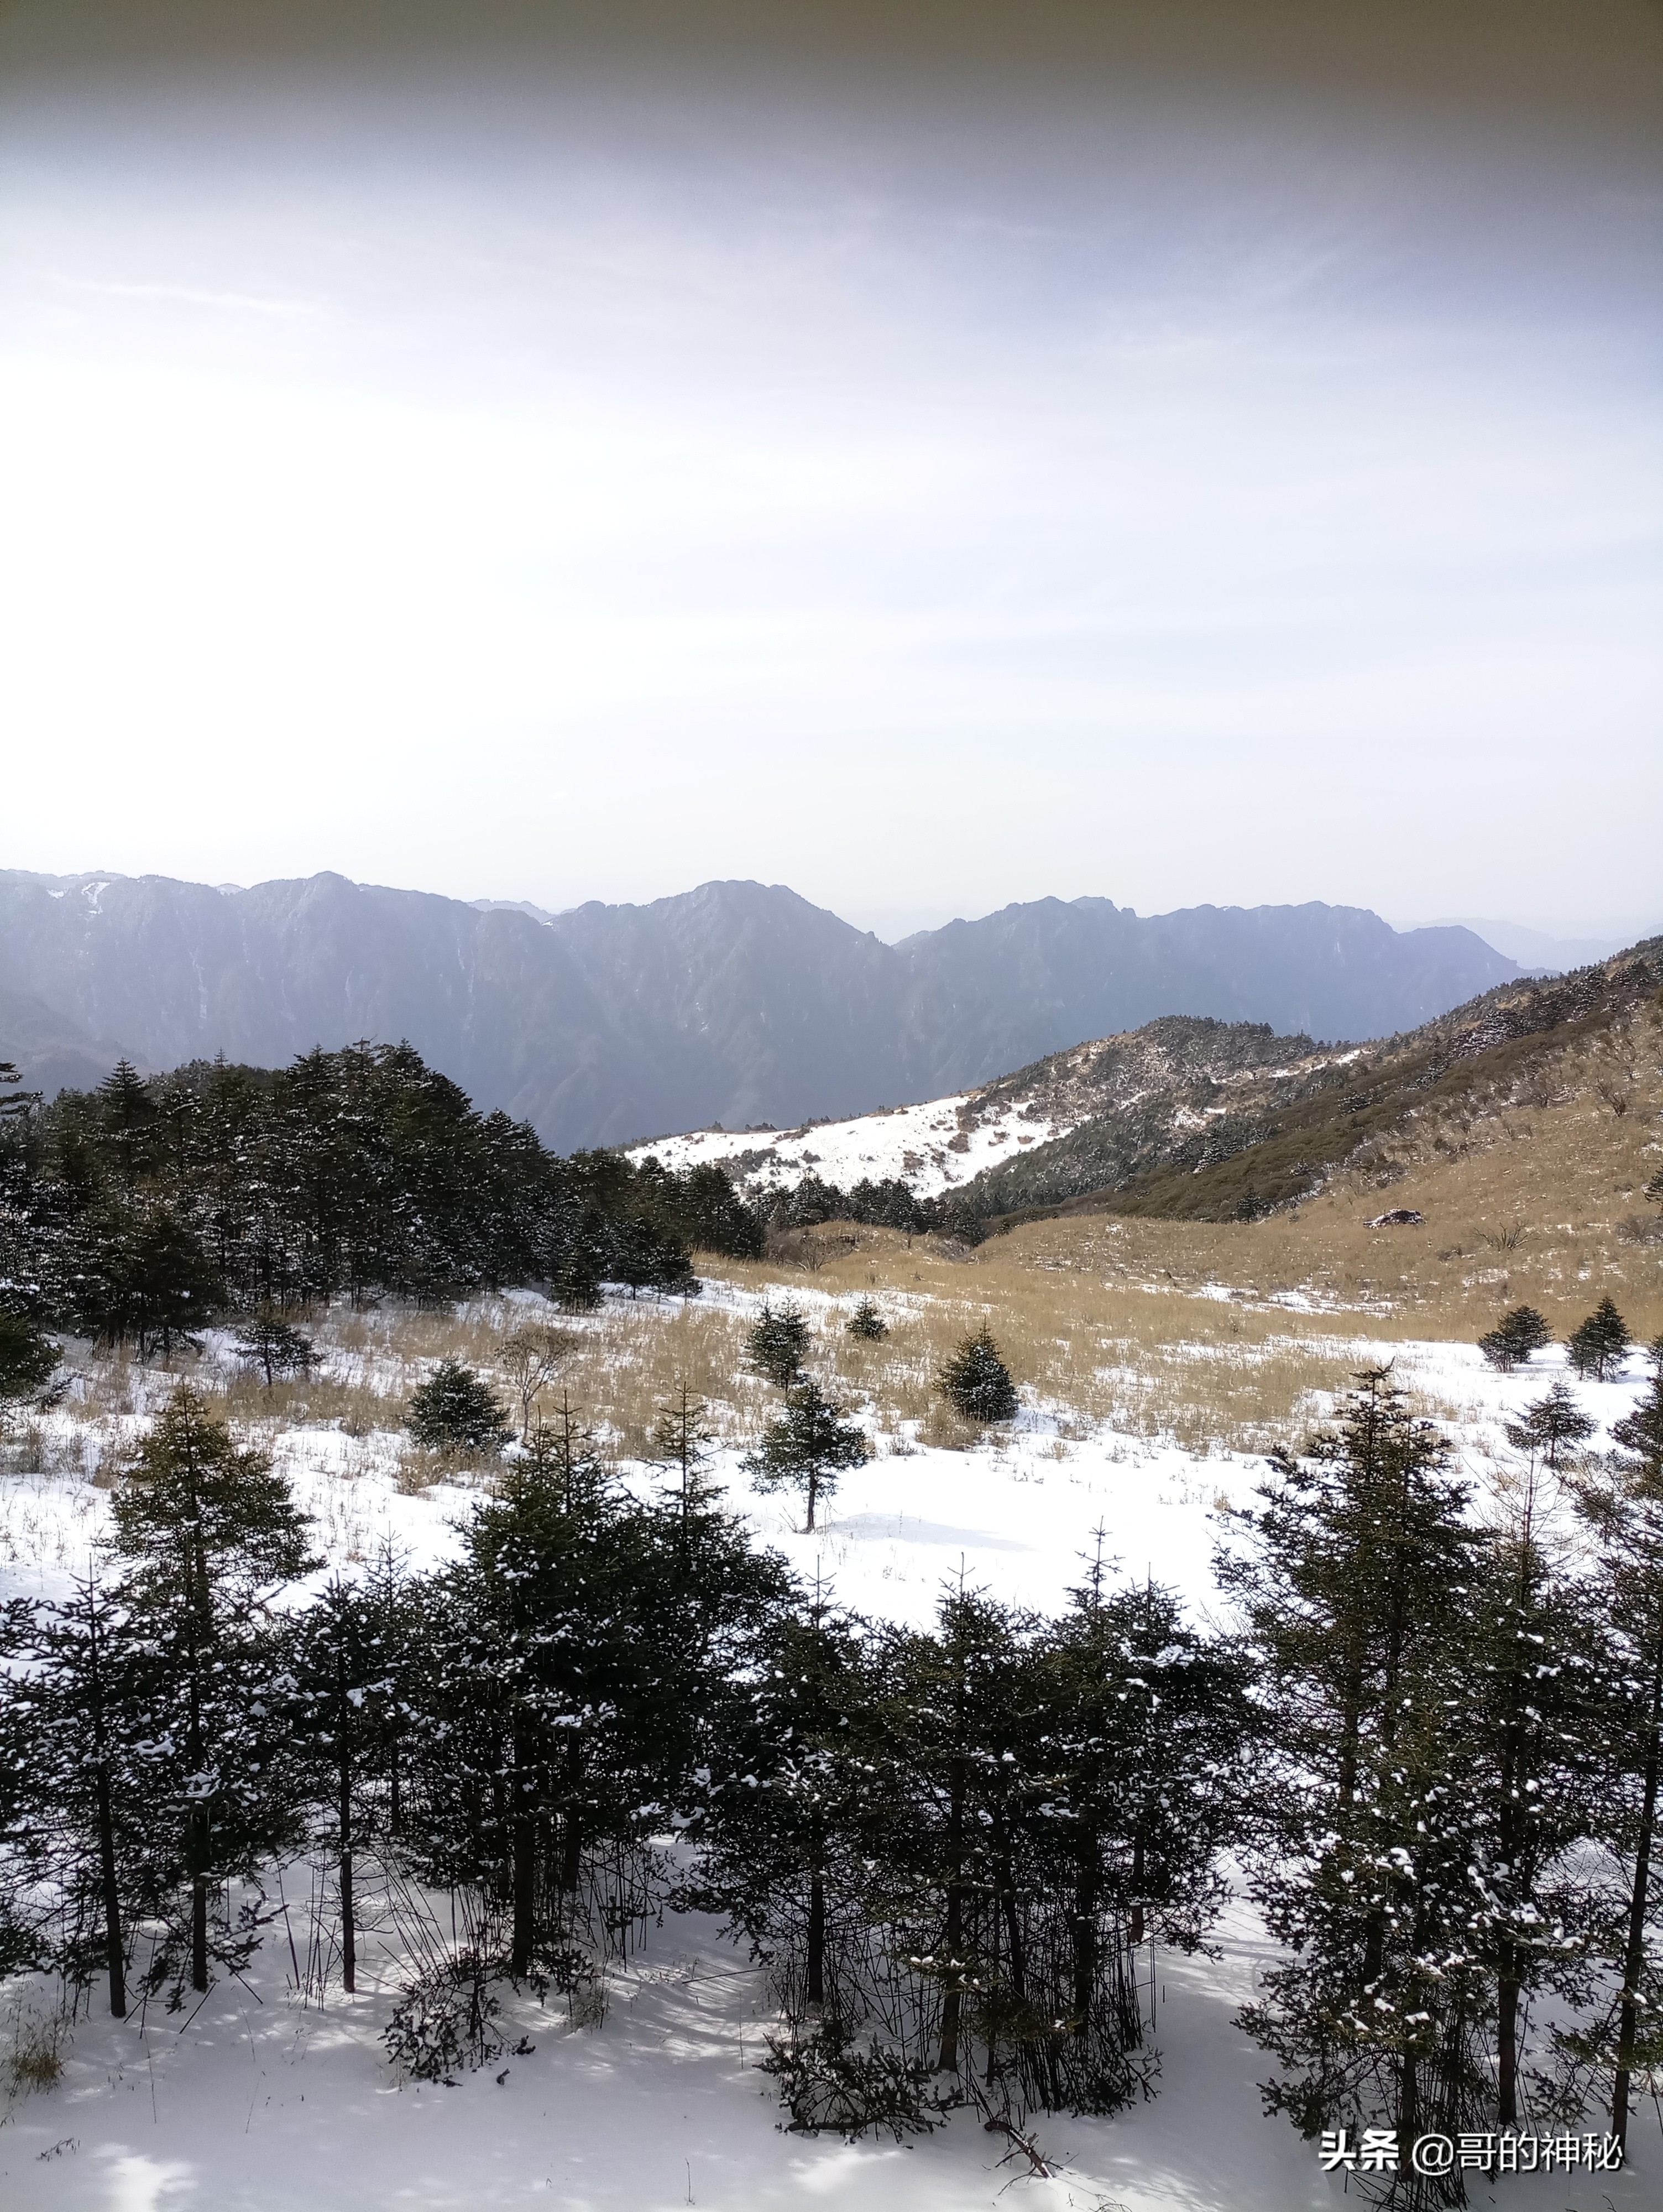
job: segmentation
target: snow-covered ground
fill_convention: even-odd
[[[735,1184],[749,1196],[778,1182],[792,1185],[810,1171],[846,1190],[864,1180],[901,1179],[921,1197],[937,1195],[1032,1146],[1066,1134],[1087,1116],[1085,1107],[1055,1116],[1028,1112],[1015,1107],[980,1118],[964,1114],[982,1095],[974,1091],[923,1103],[781,1133],[706,1131],[668,1137],[632,1148],[628,1157],[637,1162],[655,1155],[665,1167],[680,1170],[707,1162],[732,1163]]]
[[[401,1969],[395,1944],[372,1942],[361,1994],[305,2008],[294,1996],[287,1946],[269,1942],[246,1982],[223,1981],[195,2014],[81,2021],[55,2089],[14,2098],[0,2119],[0,2201],[9,2209],[100,2207],[100,2212],[410,2207],[430,2212],[537,2202],[579,2212],[695,2205],[729,2212],[792,2205],[876,2212],[962,2212],[1004,2202],[1065,2212],[1293,2212],[1342,2201],[1286,2121],[1263,2118],[1254,2086],[1268,2062],[1231,2024],[1267,1954],[1250,1908],[1238,1902],[1223,1922],[1222,1960],[1157,1958],[1155,1995],[1162,2074],[1157,2098],[1112,2120],[1040,2119],[1037,2139],[1058,2168],[1053,2179],[1017,2178],[998,2141],[965,2115],[911,2146],[807,2140],[780,2132],[772,2088],[754,2069],[770,2017],[765,1984],[705,1921],[671,1916],[612,1982],[604,2023],[580,2028],[528,2000],[507,2040],[524,2032],[537,2048],[448,2089],[397,2086],[377,2041]],[[1210,1563],[1222,1504],[1247,1500],[1259,1463],[1238,1455],[1198,1455],[1108,1431],[1073,1441],[1057,1408],[1029,1404],[1009,1437],[968,1453],[927,1449],[908,1436],[846,1479],[817,1536],[798,1536],[781,1503],[752,1496],[729,1455],[731,1501],[808,1577],[820,1570],[844,1603],[872,1614],[921,1622],[960,1571],[1009,1601],[1059,1606],[1100,1522],[1124,1571],[1168,1580],[1203,1614],[1215,1601]],[[475,1494],[462,1487],[403,1496],[390,1476],[389,1438],[296,1430],[281,1439],[281,1455],[331,1558],[363,1557],[390,1533],[421,1563],[450,1552]],[[1469,1346],[1373,1344],[1355,1340],[1356,1359],[1395,1356],[1404,1380],[1457,1419],[1469,1473],[1486,1486],[1506,1457],[1499,1425],[1559,1372],[1557,1354],[1509,1378],[1491,1374]],[[84,1560],[107,1497],[78,1474],[7,1475],[0,1484],[0,1591],[50,1589]],[[1503,2200],[1524,2212],[1633,2212],[1663,2200],[1663,2133],[1642,2113],[1629,2174],[1508,2179]],[[1575,1388],[1603,1425],[1632,1406],[1638,1359],[1624,1382]],[[1474,2177],[1475,2204],[1501,2188]],[[10,2030],[0,2006],[0,2061]]]

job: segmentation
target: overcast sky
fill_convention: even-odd
[[[737,8],[598,11],[637,35],[609,46],[575,9],[324,9],[352,35],[319,44],[305,10],[17,1],[0,11],[0,864],[247,881],[320,869],[474,897],[649,899],[719,874],[784,881],[865,926],[1093,892],[1139,908],[1325,897],[1408,916],[1479,913],[1592,932],[1661,916],[1663,12],[1648,4],[1233,7],[786,9]]]

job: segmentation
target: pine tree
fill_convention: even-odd
[[[1269,2109],[1289,2112],[1304,2133],[1388,2114],[1406,2139],[1424,2125],[1466,2125],[1484,2094],[1474,2052],[1485,1998],[1470,1928],[1472,1814],[1456,1723],[1466,1708],[1465,1599],[1477,1536],[1466,1520],[1467,1486],[1449,1470],[1450,1448],[1431,1425],[1412,1419],[1385,1369],[1363,1371],[1334,1429],[1318,1434],[1301,1457],[1278,1450],[1259,1510],[1243,1516],[1251,1549],[1220,1557],[1219,1580],[1241,1604],[1259,1667],[1275,1761],[1265,1774],[1253,1887],[1273,1933],[1290,1948],[1241,2022],[1286,2069],[1263,2090]]]
[[[149,1160],[150,1146],[158,1110],[147,1084],[124,1056],[96,1092],[104,1146],[114,1161],[121,1187],[130,1192]]]
[[[816,1382],[805,1381],[789,1389],[782,1414],[766,1431],[760,1449],[741,1462],[758,1489],[771,1491],[785,1487],[801,1491],[805,1503],[804,1534],[814,1532],[817,1503],[834,1493],[838,1473],[864,1463],[868,1453],[865,1438],[857,1426],[841,1421],[842,1407],[827,1400]]]
[[[452,1358],[440,1362],[430,1376],[410,1395],[407,1425],[413,1441],[424,1448],[443,1451],[489,1453],[498,1450],[511,1435],[494,1391],[479,1376]]]
[[[1533,1352],[1543,1349],[1552,1341],[1551,1331],[1543,1316],[1534,1309],[1523,1304],[1506,1314],[1495,1329],[1479,1339],[1479,1348],[1489,1364],[1502,1371],[1510,1371],[1518,1364],[1527,1362]]]
[[[1577,1400],[1563,1382],[1556,1380],[1546,1395],[1526,1408],[1520,1420],[1504,1423],[1506,1437],[1514,1449],[1539,1458],[1551,1474],[1558,1474],[1580,1445],[1593,1434],[1599,1424],[1583,1412]]]
[[[61,1349],[31,1316],[0,1304],[0,1426],[11,1406],[37,1395],[46,1388],[59,1363]]]
[[[1660,1789],[1663,1784],[1663,1342],[1653,1347],[1653,1373],[1645,1395],[1612,1431],[1617,1449],[1606,1469],[1585,1475],[1578,1485],[1577,1506],[1599,1541],[1594,1587],[1615,1639],[1605,1742],[1608,1802],[1602,1835],[1625,1872],[1625,1888],[1614,1947],[1617,1986],[1613,2017],[1588,2038],[1589,2046],[1612,2067],[1611,2132],[1625,2142],[1634,2072],[1663,2063],[1663,2034],[1655,2025],[1663,2008],[1663,1980],[1654,1948],[1663,1874],[1658,1833]]]
[[[983,1425],[1013,1419],[1018,1407],[1015,1385],[986,1325],[963,1340],[939,1372],[938,1384],[951,1407],[962,1418]]]
[[[1581,1992],[1584,1898],[1567,1872],[1567,1853],[1587,1832],[1598,1778],[1589,1741],[1588,1710],[1598,1641],[1579,1578],[1550,1549],[1551,1517],[1544,1512],[1544,1473],[1552,1463],[1533,1455],[1518,1482],[1505,1494],[1507,1510],[1476,1559],[1471,1589],[1464,1738],[1469,1757],[1472,1836],[1468,1878],[1476,1894],[1473,1923],[1478,1956],[1494,1980],[1496,2015],[1496,2118],[1503,2129],[1518,2125],[1522,2023],[1532,1992],[1544,1986],[1569,1999]],[[1528,1415],[1522,1432],[1531,1439],[1545,1426],[1551,1450],[1557,1422],[1531,1424]]]
[[[375,1583],[356,1585],[337,1574],[292,1623],[285,1650],[287,1711],[290,1729],[289,1764],[315,1814],[337,1868],[343,1986],[349,1996],[355,1991],[357,1960],[355,1865],[368,1826],[371,1795],[382,1765],[390,1709],[397,1692]]]
[[[9,1610],[7,1656],[16,1662],[4,1678],[5,1716],[27,1760],[27,1783],[4,1823],[7,1847],[0,1878],[10,1926],[26,1936],[26,1963],[48,1965],[76,1988],[103,1974],[112,2016],[125,2017],[129,1929],[158,1905],[155,1856],[149,1832],[150,1753],[136,1675],[141,1655],[126,1610],[94,1572],[74,1579],[69,1597],[55,1606],[18,1603]]]
[[[885,1340],[890,1332],[879,1310],[870,1296],[863,1296],[858,1302],[846,1326],[847,1334],[860,1340],[875,1342]]]
[[[1593,1313],[1572,1333],[1566,1344],[1569,1363],[1579,1375],[1602,1382],[1620,1368],[1632,1340],[1624,1320],[1609,1294],[1604,1296]]]
[[[801,1380],[808,1336],[807,1317],[791,1302],[775,1310],[765,1297],[757,1321],[747,1336],[747,1357],[752,1370],[781,1388],[791,1389]]]
[[[709,1507],[720,1489],[705,1473],[711,1445],[716,1441],[715,1431],[707,1426],[707,1409],[683,1381],[670,1401],[658,1408],[652,1441],[657,1463],[666,1468],[671,1477],[670,1504],[678,1521],[684,1525]]]
[[[208,1988],[209,1891],[215,1881],[252,1869],[284,1829],[290,1813],[276,1790],[263,1625],[265,1600],[309,1567],[303,1522],[266,1455],[238,1447],[196,1391],[181,1385],[137,1449],[112,1498],[113,1545],[125,1569],[117,1594],[145,1648],[140,1691],[149,1704],[149,1739],[155,1748],[151,1810],[169,1837],[189,1895],[189,1976],[193,1989]]]
[[[233,1343],[239,1357],[263,1369],[267,1389],[271,1389],[277,1376],[307,1372],[317,1357],[313,1341],[267,1304],[236,1329]]]
[[[1069,1613],[1042,1637],[1044,1769],[1051,1778],[1046,1839],[1054,1954],[1045,2001],[1052,2016],[1071,2021],[1069,2039],[1058,2048],[1047,2103],[1113,2111],[1135,2091],[1141,2075],[1134,2054],[1143,2039],[1136,1954],[1147,1939],[1191,1953],[1201,1945],[1226,1893],[1216,1868],[1219,1850],[1236,1839],[1246,1751],[1252,1735],[1243,1663],[1228,1646],[1211,1644],[1186,1624],[1174,1595],[1151,1580],[1114,1593],[1106,1589],[1100,1531],[1096,1553]]]

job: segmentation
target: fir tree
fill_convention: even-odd
[[[336,1864],[343,1990],[355,1990],[357,1954],[355,1863],[369,1824],[371,1791],[382,1768],[390,1707],[398,1692],[376,1585],[358,1586],[337,1575],[292,1624],[285,1650],[291,1760]]]
[[[12,1406],[35,1396],[45,1390],[58,1364],[62,1351],[30,1315],[0,1304],[0,1425]]]
[[[149,1164],[150,1146],[158,1111],[147,1084],[124,1056],[99,1088],[96,1093],[103,1145],[113,1160],[121,1186],[129,1192],[134,1188],[143,1169]]]
[[[827,1399],[815,1382],[807,1380],[789,1389],[782,1414],[766,1431],[760,1449],[742,1463],[758,1489],[768,1491],[788,1487],[802,1492],[805,1507],[804,1533],[814,1532],[817,1503],[835,1492],[838,1473],[863,1463],[867,1456],[866,1443],[859,1429],[841,1420],[842,1408]]]
[[[658,1408],[652,1439],[656,1463],[666,1468],[671,1477],[670,1504],[683,1525],[709,1508],[720,1489],[705,1473],[716,1432],[707,1426],[707,1408],[683,1382],[670,1401]]]
[[[1570,2000],[1581,1988],[1583,1898],[1567,1871],[1566,1853],[1587,1832],[1597,1783],[1587,1725],[1597,1641],[1579,1581],[1549,1548],[1541,1464],[1533,1456],[1518,1483],[1504,1494],[1506,1512],[1476,1558],[1471,1592],[1463,1737],[1470,1757],[1471,1856],[1468,1868],[1478,1954],[1495,1982],[1497,2118],[1502,2128],[1515,2128],[1520,2118],[1521,2026],[1532,1992],[1544,1986]]]
[[[233,1343],[239,1357],[262,1369],[269,1389],[278,1376],[307,1372],[317,1357],[312,1340],[269,1306],[264,1306],[235,1331]]]
[[[1527,1407],[1520,1420],[1504,1423],[1505,1435],[1515,1449],[1539,1457],[1549,1471],[1557,1475],[1577,1449],[1595,1431],[1598,1424],[1583,1412],[1574,1395],[1562,1381],[1556,1381],[1544,1397]]]
[[[423,1448],[450,1452],[495,1453],[511,1434],[494,1391],[478,1375],[449,1357],[438,1364],[430,1377],[410,1395],[407,1426],[414,1441]]]
[[[1611,2069],[1611,2132],[1625,2142],[1634,2073],[1663,2063],[1663,2035],[1655,2024],[1663,2008],[1663,1979],[1656,1956],[1654,1934],[1660,1907],[1659,1797],[1663,1780],[1663,1346],[1654,1347],[1653,1372],[1646,1394],[1630,1414],[1613,1426],[1617,1450],[1607,1469],[1584,1476],[1578,1486],[1577,1504],[1599,1544],[1595,1588],[1614,1638],[1605,1751],[1608,1803],[1600,1830],[1624,1871],[1625,1885],[1613,1946],[1617,1985],[1612,2017],[1595,2027],[1586,2045]]]
[[[774,1310],[765,1297],[757,1321],[747,1335],[747,1358],[752,1370],[781,1388],[791,1389],[801,1380],[808,1337],[807,1317],[792,1302]]]
[[[1466,1707],[1465,1598],[1477,1536],[1466,1520],[1467,1488],[1449,1469],[1450,1448],[1431,1425],[1412,1419],[1385,1369],[1364,1371],[1333,1430],[1318,1434],[1302,1456],[1277,1452],[1259,1510],[1243,1516],[1251,1548],[1220,1557],[1219,1579],[1241,1603],[1260,1668],[1275,1755],[1259,1811],[1264,1827],[1253,1885],[1272,1929],[1290,1950],[1241,2021],[1285,2069],[1262,2090],[1269,2109],[1289,2112],[1304,2133],[1388,2115],[1406,2139],[1424,2125],[1467,2126],[1484,2094],[1474,2051],[1485,1996],[1471,1931],[1471,1814],[1456,1725]]]
[[[1143,2040],[1135,1955],[1147,1938],[1191,1953],[1201,1945],[1226,1893],[1216,1869],[1219,1850],[1236,1838],[1245,1753],[1251,1734],[1244,1666],[1229,1647],[1211,1645],[1186,1624],[1174,1595],[1152,1581],[1111,1594],[1105,1587],[1100,1532],[1097,1553],[1069,1613],[1042,1637],[1044,1770],[1053,1778],[1045,1840],[1055,1941],[1047,2008],[1071,2022],[1069,2039],[1057,2049],[1047,2103],[1112,2111],[1132,2094],[1141,2075],[1133,2055]]]
[[[1015,1385],[986,1325],[963,1340],[939,1372],[938,1384],[949,1404],[962,1418],[984,1425],[1013,1419],[1018,1407]]]
[[[1534,1309],[1522,1304],[1506,1314],[1495,1329],[1479,1339],[1479,1347],[1489,1364],[1502,1371],[1510,1371],[1518,1364],[1527,1362],[1533,1353],[1552,1342],[1551,1330],[1542,1315]]]
[[[1574,1331],[1567,1341],[1567,1352],[1571,1365],[1579,1375],[1602,1382],[1620,1368],[1632,1340],[1623,1319],[1609,1294],[1604,1296],[1593,1313]]]
[[[846,1326],[847,1334],[858,1340],[872,1342],[881,1341],[887,1338],[889,1332],[879,1310],[870,1296],[863,1296],[858,1302]]]
[[[50,1965],[74,1988],[104,1976],[112,2016],[125,2017],[128,1934],[133,1923],[157,1908],[156,1857],[149,1829],[150,1755],[137,1672],[141,1655],[126,1609],[93,1571],[73,1581],[70,1596],[55,1606],[19,1604],[11,1609],[9,1657],[22,1662],[5,1680],[6,1716],[26,1749],[28,1785],[5,1822],[4,1887],[9,1925],[27,1936],[26,1964]]]
[[[264,1454],[239,1448],[197,1392],[181,1385],[139,1447],[112,1498],[113,1545],[124,1569],[118,1595],[145,1648],[139,1688],[149,1705],[149,1739],[155,1749],[151,1785],[154,1817],[165,1825],[189,1898],[189,1978],[195,1990],[209,1986],[209,1895],[215,1881],[252,1869],[282,1832],[289,1814],[273,1778],[273,1729],[261,1634],[266,1598],[309,1567],[303,1522]]]

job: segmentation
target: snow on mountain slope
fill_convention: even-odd
[[[1016,1107],[984,1120],[975,1112],[986,1093],[969,1091],[908,1107],[882,1110],[842,1121],[815,1123],[782,1133],[702,1131],[633,1147],[628,1156],[636,1162],[651,1155],[676,1170],[713,1161],[730,1167],[737,1187],[748,1196],[776,1184],[793,1184],[810,1172],[845,1189],[863,1181],[904,1180],[920,1196],[935,1196],[1015,1155],[1017,1150],[1065,1135],[1088,1116],[1083,1103],[1055,1115]]]
[[[753,1198],[777,1185],[792,1186],[809,1172],[846,1189],[865,1180],[901,1179],[920,1197],[934,1197],[1074,1133],[1087,1123],[1135,1115],[1141,1135],[1196,1129],[1254,1099],[1298,1093],[1327,1068],[1355,1060],[1357,1054],[1318,1051],[1308,1036],[1277,1036],[1266,1024],[1226,1024],[1204,1018],[1165,1017],[1134,1031],[1082,1043],[976,1088],[921,1103],[838,1121],[810,1122],[784,1132],[714,1128],[664,1138],[630,1148],[628,1157],[638,1162],[652,1155],[677,1170],[709,1161],[723,1164],[743,1194]]]

